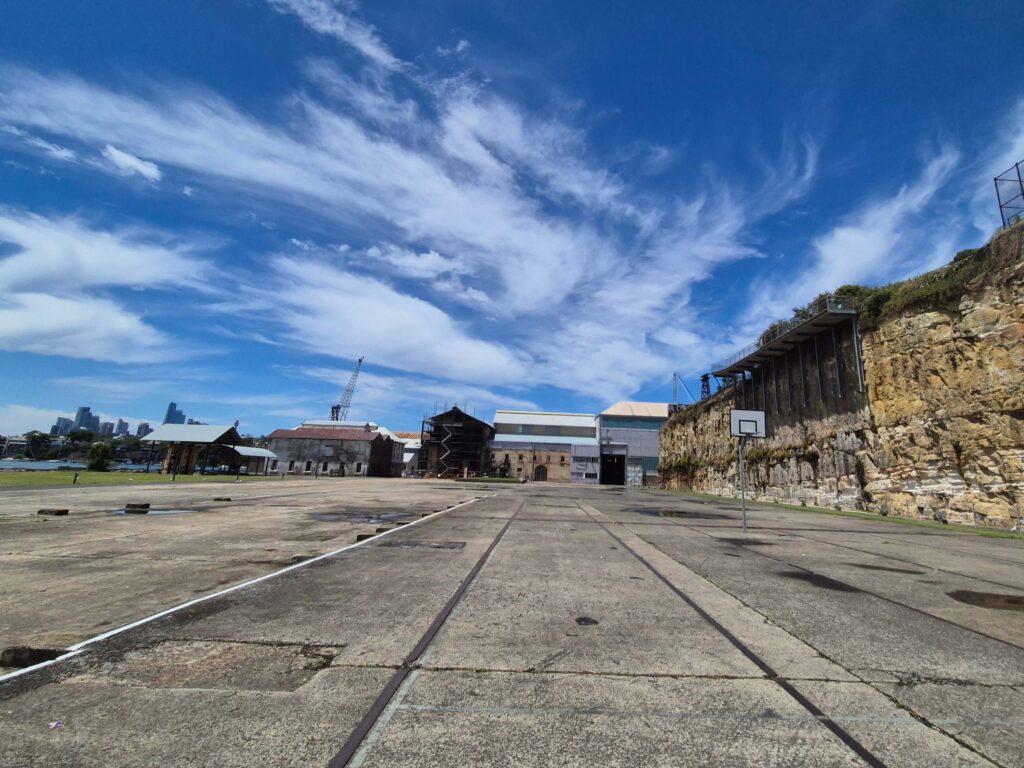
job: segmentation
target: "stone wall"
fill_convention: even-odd
[[[806,371],[802,397],[797,376],[765,371],[767,399],[756,381],[748,381],[746,394],[730,387],[670,418],[661,432],[662,475],[667,486],[725,495],[738,495],[737,441],[729,436],[729,410],[733,407],[768,407],[769,437],[748,447],[748,491],[757,498],[1007,528],[1024,512],[1024,263],[1021,250],[1024,227],[1001,232],[985,249],[986,271],[953,296],[929,297],[871,322],[862,317],[861,339],[866,389],[861,394],[852,366],[852,324],[845,325],[847,338],[840,340],[841,373],[846,385],[838,398],[831,380],[818,392],[815,376]],[[821,360],[823,377],[836,367]],[[781,388],[777,399],[771,385]]]

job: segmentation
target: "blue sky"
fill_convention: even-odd
[[[240,424],[257,435],[304,418],[325,418],[360,354],[367,358],[350,416],[411,430],[438,405],[458,401],[487,419],[500,407],[595,411],[619,399],[669,400],[674,369],[692,383],[712,363],[815,294],[847,282],[882,283],[943,264],[960,248],[982,244],[1000,224],[990,179],[1024,155],[1024,87],[1017,76],[1024,56],[1011,23],[1017,4],[932,2],[798,3],[731,3],[349,2],[345,0],[97,0],[91,3],[41,0],[5,8],[0,47],[0,433],[45,427],[82,403],[110,417],[159,421],[170,399],[200,421]]]

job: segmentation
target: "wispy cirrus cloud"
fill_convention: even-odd
[[[480,87],[457,83],[435,88],[405,78],[403,88],[419,100],[396,96],[388,78],[350,76],[324,64],[310,67],[314,89],[289,95],[279,122],[259,121],[218,95],[197,88],[158,86],[130,94],[64,75],[0,68],[0,120],[98,148],[109,146],[238,196],[273,201],[338,230],[340,241],[370,241],[332,261],[317,253],[272,261],[284,289],[281,301],[259,304],[281,336],[319,354],[355,358],[372,342],[381,365],[473,383],[506,382],[519,378],[607,398],[622,396],[678,365],[674,336],[656,332],[688,303],[691,288],[723,264],[757,254],[749,238],[751,227],[807,193],[816,173],[817,149],[814,141],[787,142],[777,164],[765,163],[743,188],[696,174],[692,188],[666,196],[637,191],[627,176],[612,171],[589,150],[586,132],[554,115],[539,116]],[[365,314],[372,311],[384,318],[377,333]],[[339,341],[338,327],[366,329]],[[554,348],[551,338],[572,340]]]
[[[156,164],[142,159],[108,144],[103,150],[103,157],[120,173],[127,176],[136,175],[140,176],[151,182],[159,181],[162,177],[162,173]]]
[[[269,6],[279,12],[294,15],[305,25],[316,33],[334,38],[353,48],[373,63],[387,69],[396,69],[402,65],[381,40],[372,26],[343,11],[340,3],[330,0],[267,0]]]
[[[937,250],[942,263],[951,259],[950,243],[962,229],[963,220],[951,216],[936,201],[949,181],[960,160],[960,153],[951,146],[943,146],[927,160],[917,179],[901,186],[893,193],[868,199],[837,225],[813,239],[805,266],[783,278],[759,282],[753,286],[747,320],[751,330],[774,319],[789,316],[792,307],[805,303],[820,293],[851,283],[877,283],[905,277],[907,272],[938,265],[930,255]],[[927,216],[931,205],[936,205],[935,215]],[[943,221],[940,227],[935,226],[937,220]]]

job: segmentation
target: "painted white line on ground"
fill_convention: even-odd
[[[497,494],[489,494],[463,502],[363,540],[270,573],[176,605],[125,625],[107,631],[70,646],[66,653],[54,659],[20,669],[0,676],[0,683],[13,679],[50,666],[79,654],[85,647],[209,600],[222,596],[343,553],[361,546],[375,541],[397,531],[404,530],[485,498],[492,497]]]

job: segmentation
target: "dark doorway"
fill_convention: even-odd
[[[547,481],[547,467],[543,465],[539,465],[535,467],[533,480],[538,481]]]
[[[625,456],[621,455],[602,454],[601,459],[601,468],[600,483],[611,485],[625,485]]]

